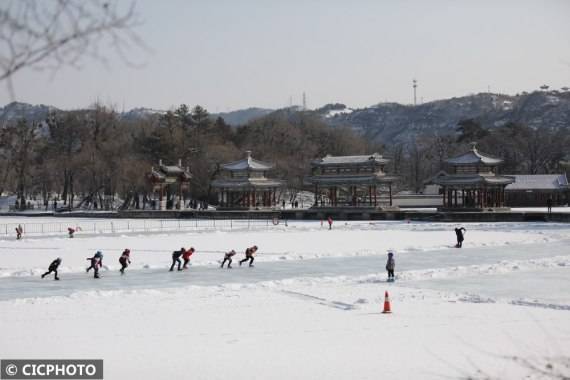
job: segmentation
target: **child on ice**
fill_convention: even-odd
[[[392,251],[388,251],[388,257],[386,265],[386,269],[388,273],[388,281],[392,282],[394,279],[395,262],[394,255]]]
[[[464,240],[464,234],[466,231],[467,230],[463,227],[459,227],[461,228],[455,228],[455,231],[457,239],[457,243],[455,247],[457,248],[461,248],[462,247],[462,243]]]
[[[191,248],[183,253],[182,257],[184,261],[183,267],[182,268],[183,270],[188,269],[188,265],[190,261],[190,258],[195,251],[195,250],[192,246]]]
[[[237,254],[236,253],[235,250],[228,251],[230,252],[225,253],[225,255],[221,265],[221,268],[223,268],[227,260],[228,264],[227,268],[230,269],[231,269],[232,257]]]
[[[253,267],[254,255],[256,252],[258,248],[255,244],[254,246],[246,249],[245,253],[246,257],[242,260],[238,262],[240,266],[245,262],[249,260],[249,267]]]
[[[172,264],[169,271],[173,271],[174,268],[177,263],[178,265],[178,271],[182,270],[181,267],[181,262],[180,258],[185,252],[186,251],[184,247],[183,247],[178,251],[174,251],[172,254]]]
[[[102,263],[103,255],[101,251],[97,251],[95,255],[92,257],[86,259],[91,261],[91,265],[86,270],[88,273],[90,269],[94,269],[94,278],[100,278],[99,275],[99,268],[103,267],[102,266]]]
[[[48,271],[43,274],[42,275],[41,277],[42,279],[46,276],[53,272],[54,272],[55,275],[54,280],[59,280],[58,274],[57,270],[62,261],[63,260],[59,257],[58,257],[49,265],[48,270]]]
[[[128,266],[131,263],[130,258],[130,249],[125,249],[119,259],[119,263],[121,264],[121,268],[120,270],[121,274],[124,274],[124,271]]]

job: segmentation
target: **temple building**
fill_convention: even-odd
[[[446,162],[452,169],[448,175],[443,175],[433,179],[433,183],[440,185],[443,196],[443,210],[467,210],[480,211],[484,209],[505,207],[505,187],[515,181],[512,177],[498,175],[498,166],[502,163],[501,159],[484,154],[478,151],[474,142],[471,149],[462,155],[447,160]]]
[[[151,168],[151,172],[147,174],[147,178],[150,184],[154,197],[154,209],[160,210],[175,209],[184,209],[185,194],[187,194],[192,176],[188,168],[183,168],[181,160],[179,160],[178,165],[164,165],[159,159],[159,166]]]
[[[220,165],[221,175],[212,182],[212,187],[217,191],[218,197],[218,208],[223,209],[252,209],[273,208],[277,206],[277,191],[284,186],[284,182],[279,180],[272,179],[267,177],[267,173],[274,168],[273,164],[260,161],[252,158],[251,151],[246,151],[246,157],[241,160]]]
[[[392,191],[392,186],[398,177],[386,175],[385,168],[389,160],[377,153],[370,155],[346,156],[333,156],[329,155],[311,162],[311,175],[305,178],[305,183],[314,187],[315,199],[314,207],[368,207],[373,208],[389,206],[393,206]]]
[[[565,206],[570,200],[570,188],[566,174],[537,174],[535,175],[508,175],[516,180],[505,188],[506,201],[506,205],[513,207],[546,207],[549,198],[554,206]]]

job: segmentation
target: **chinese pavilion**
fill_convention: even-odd
[[[314,186],[315,200],[314,207],[377,207],[381,205],[387,205],[392,206],[392,185],[398,178],[385,174],[385,168],[389,160],[376,153],[370,155],[346,156],[334,156],[328,155],[323,158],[312,161],[311,166],[311,175],[305,178],[305,183]]]
[[[158,201],[154,208],[159,210],[172,209],[180,209],[184,208],[184,195],[189,189],[190,180],[192,176],[188,168],[183,168],[180,159],[177,166],[164,165],[160,159],[158,167],[152,167],[150,173],[146,176],[151,185],[155,201],[158,197]]]
[[[271,179],[266,177],[268,171],[270,171],[275,166],[271,163],[262,162],[251,157],[251,151],[246,151],[246,158],[238,161],[220,165],[221,175],[217,179],[212,182],[212,187],[216,189],[218,196],[218,207],[224,209],[248,209],[271,208],[277,206],[277,190],[283,186],[283,181]]]
[[[479,210],[491,208],[502,208],[505,204],[505,187],[515,181],[512,177],[498,175],[498,167],[503,160],[479,152],[476,147],[476,143],[472,143],[471,149],[466,153],[446,161],[452,168],[451,174],[434,178],[433,183],[440,185],[443,196],[443,209],[468,209]]]

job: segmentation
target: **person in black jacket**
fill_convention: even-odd
[[[48,270],[46,273],[42,274],[41,278],[43,279],[46,276],[53,272],[54,272],[55,275],[54,280],[59,280],[58,274],[57,270],[62,261],[63,260],[59,257],[58,257],[49,265]]]
[[[246,249],[245,253],[246,257],[242,260],[238,262],[240,266],[245,262],[249,260],[249,267],[253,267],[254,255],[258,249],[258,248],[255,244],[254,246]]]
[[[94,269],[94,278],[100,278],[99,274],[99,270],[102,266],[103,255],[101,251],[97,251],[93,257],[89,258],[86,259],[90,261],[90,265],[86,270],[86,272],[88,272],[92,269]]]
[[[181,266],[182,264],[180,258],[185,252],[185,248],[183,246],[181,249],[172,253],[172,264],[169,271],[173,271],[174,268],[177,262],[178,265],[178,271],[180,271],[182,270]]]
[[[395,261],[393,252],[389,251],[388,253],[388,257],[386,265],[386,269],[388,273],[388,281],[394,281],[394,280]]]
[[[461,248],[462,247],[462,243],[464,240],[464,232],[466,232],[466,229],[462,227],[458,228],[455,228],[455,231],[457,239],[457,243],[455,247],[457,248]]]
[[[228,264],[227,268],[230,269],[231,269],[232,257],[237,254],[236,253],[235,250],[232,249],[232,250],[226,253],[225,254],[224,258],[221,265],[221,268],[223,268],[227,260]]]

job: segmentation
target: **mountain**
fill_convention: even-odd
[[[238,126],[243,125],[255,119],[265,116],[274,111],[275,110],[260,108],[253,107],[251,108],[216,114],[212,114],[213,117],[222,117],[226,123],[232,126]]]
[[[369,139],[387,144],[410,141],[416,134],[434,133],[447,133],[454,132],[459,121],[471,118],[481,123],[483,127],[492,128],[500,126],[512,121],[523,123],[534,128],[557,127],[570,127],[570,92],[552,91],[548,92],[538,91],[514,96],[485,93],[430,102],[415,106],[392,103],[382,103],[371,107],[359,109],[351,109],[341,104],[328,105],[315,111],[330,125],[350,127]]]
[[[54,107],[46,105],[33,105],[25,103],[17,102],[11,102],[4,107],[0,107],[0,124],[3,122],[12,121],[24,118],[30,121],[41,121],[45,120],[47,116],[50,111],[57,111],[58,109]]]

